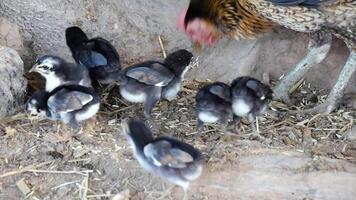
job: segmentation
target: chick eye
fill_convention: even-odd
[[[40,67],[43,69],[46,70],[50,69],[49,68],[49,67],[45,65]]]

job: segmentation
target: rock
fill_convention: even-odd
[[[325,200],[342,199],[353,200],[356,194],[355,186],[356,182],[356,166],[350,162],[339,159],[333,159],[322,157],[314,157],[312,158],[305,154],[290,151],[280,152],[269,149],[261,149],[248,153],[239,154],[236,162],[238,164],[229,168],[226,164],[223,170],[211,170],[213,173],[207,174],[200,179],[197,189],[198,191],[211,199],[249,199],[254,200],[263,199],[267,200],[272,199],[302,199]],[[189,188],[193,193],[195,188]]]
[[[23,78],[24,70],[24,64],[18,53],[14,50],[10,48],[6,47],[0,47],[0,96],[1,96],[0,101],[0,117],[2,117],[13,114],[17,110],[18,110],[20,105],[23,105],[24,97],[26,91],[27,81]]]

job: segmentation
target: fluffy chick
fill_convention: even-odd
[[[66,61],[59,57],[50,55],[46,55],[38,58],[36,62],[29,72],[36,72],[43,76],[46,80],[46,85],[45,87],[47,92],[51,92],[54,89],[61,85],[68,84],[76,84],[88,87],[91,87],[91,82],[88,71],[84,66],[74,64],[66,62]]]
[[[144,114],[147,118],[150,118],[151,112],[156,103],[162,98],[169,100],[175,98],[180,89],[181,83],[188,68],[188,66],[193,56],[188,50],[179,50],[169,55],[163,63],[156,61],[148,61],[130,66],[122,70],[119,78],[120,92],[122,96],[127,100],[134,103],[145,103]]]
[[[228,124],[228,120],[231,119],[232,115],[231,103],[230,86],[224,83],[220,82],[216,82],[205,86],[199,90],[196,97],[196,101],[197,123],[197,128],[199,132],[203,129],[204,123],[218,123],[222,124],[223,130],[225,132]]]
[[[26,109],[33,117],[38,115],[46,117],[52,120],[58,120],[62,121],[67,124],[73,128],[78,128],[78,122],[86,120],[92,117],[96,114],[99,109],[100,105],[100,98],[98,94],[96,94],[92,88],[90,88],[78,85],[63,85],[56,88],[50,92],[43,90],[38,91],[33,94],[26,104]]]
[[[272,100],[273,96],[273,92],[269,87],[258,80],[254,78],[246,76],[237,78],[233,81],[230,88],[231,90],[232,108],[234,115],[235,121],[239,122],[241,117],[248,117],[250,121],[254,121],[255,117],[263,113],[267,110],[269,104]]]
[[[102,84],[109,84],[118,79],[119,73],[121,69],[120,58],[118,53],[113,45],[108,41],[100,37],[93,38],[89,39],[82,29],[78,27],[74,26],[66,29],[66,42],[72,53],[73,57],[77,63],[83,65],[88,68],[90,75],[92,79],[97,81]]]
[[[131,120],[123,124],[124,132],[129,142],[133,148],[134,154],[139,163],[144,169],[169,181],[174,184],[183,188],[186,193],[190,183],[195,180],[201,175],[203,168],[203,156],[199,151],[192,146],[173,138],[163,137],[154,138],[150,130],[142,121],[136,120]]]

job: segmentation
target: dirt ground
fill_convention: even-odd
[[[218,126],[206,126],[204,132],[198,134],[195,129],[196,122],[194,104],[195,91],[202,83],[197,81],[185,83],[182,91],[177,99],[171,102],[161,101],[153,113],[155,135],[171,135],[191,144],[203,152],[206,162],[204,172],[201,178],[192,184],[188,192],[189,199],[353,199],[356,195],[356,142],[349,139],[352,134],[351,128],[355,125],[356,111],[345,107],[329,115],[314,115],[292,114],[285,111],[304,108],[326,99],[321,93],[313,91],[308,84],[303,83],[294,93],[294,98],[301,102],[294,109],[278,102],[273,102],[268,113],[259,118],[259,129],[264,139],[250,137],[251,125],[245,120],[237,135],[228,135],[221,132]],[[120,120],[130,117],[137,117],[137,113],[142,113],[142,106],[130,104],[120,99],[117,86],[110,86],[102,90],[102,108],[96,119],[85,123],[80,131],[74,132],[59,123],[46,120],[30,120],[23,111],[12,117],[0,120],[0,199],[113,199],[117,200],[130,199],[182,199],[182,191],[178,188],[171,189],[172,185],[144,171],[133,157],[132,153],[121,130]]]

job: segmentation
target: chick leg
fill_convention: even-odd
[[[272,141],[268,138],[265,137],[260,134],[259,127],[259,123],[258,116],[254,116],[250,114],[248,117],[249,121],[251,122],[252,128],[252,134],[249,135],[251,139],[260,141],[262,143],[266,144],[270,144]]]
[[[204,122],[202,121],[198,118],[197,121],[197,130],[199,133],[202,132],[202,131],[204,127]]]
[[[160,99],[161,95],[161,88],[157,87],[155,87],[151,89],[153,90],[151,91],[150,91],[149,95],[145,104],[144,110],[144,114],[147,119],[151,118],[151,113],[153,109],[157,103]]]
[[[77,130],[79,127],[78,122],[76,120],[74,115],[69,113],[64,113],[66,114],[61,114],[61,118],[62,118],[64,123],[68,125],[69,125],[69,126],[72,130],[73,131]]]
[[[252,136],[259,138],[261,137],[259,131],[256,127],[256,123],[255,125],[257,118],[258,117],[254,117],[251,113],[248,117],[250,123],[251,123],[253,134],[252,132]]]
[[[323,61],[330,49],[332,41],[332,34],[321,31],[320,32],[314,33],[311,38],[309,42],[308,48],[308,52],[306,56],[281,80],[274,90],[274,99],[281,100],[286,103],[290,104],[291,102],[289,96],[289,89],[299,80],[305,75],[305,73],[315,65]]]
[[[336,109],[343,95],[346,88],[348,82],[351,78],[353,74],[356,70],[356,48],[353,48],[349,47],[350,49],[350,54],[347,61],[339,75],[339,77],[337,81],[328,96],[325,102],[309,110],[304,111],[304,112],[315,113],[326,113],[326,114],[330,113]]]
[[[232,135],[236,135],[236,133],[232,132],[229,130],[228,131],[229,119],[226,117],[224,117],[220,119],[219,123],[221,124],[221,128],[224,134]]]
[[[239,132],[240,126],[241,118],[235,115],[233,115],[233,121],[235,128],[236,134],[240,133]]]

